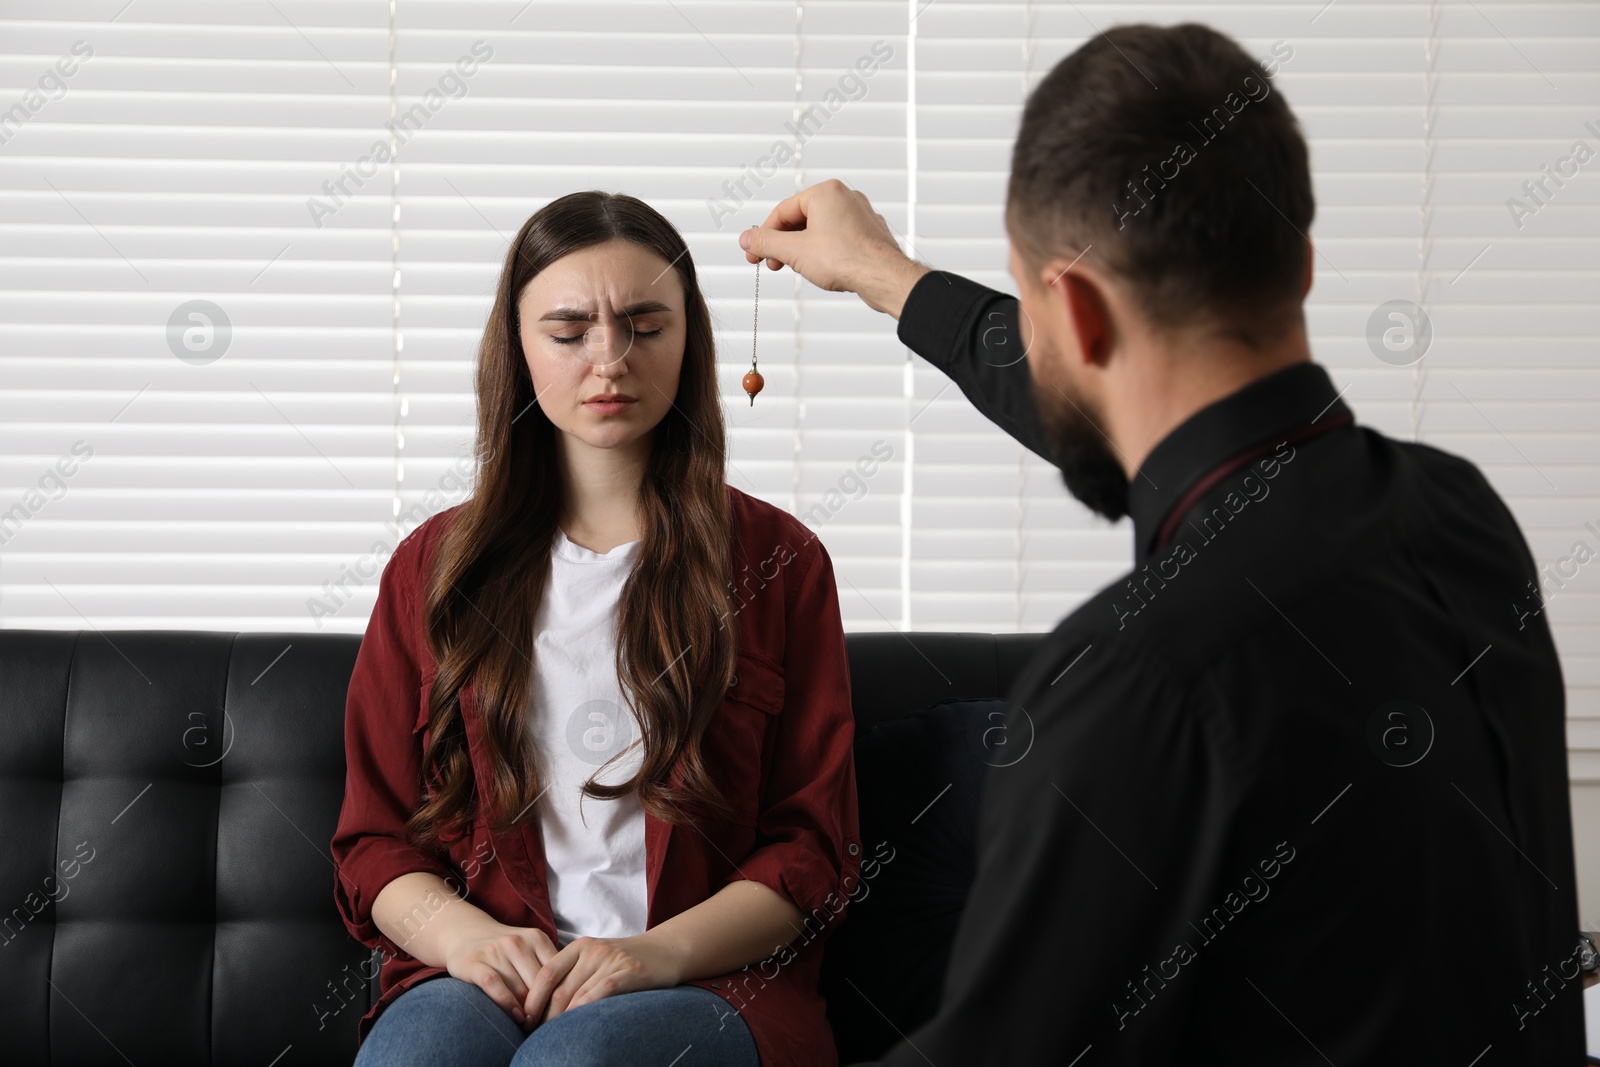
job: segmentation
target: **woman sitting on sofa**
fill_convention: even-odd
[[[332,844],[337,908],[353,937],[382,953],[381,998],[358,1024],[358,1064],[655,1064],[823,1067],[837,1063],[818,983],[823,939],[838,925],[860,870],[848,665],[831,560],[814,533],[787,513],[725,483],[725,436],[708,307],[682,237],[662,215],[634,197],[591,191],[560,197],[531,216],[510,246],[477,357],[477,475],[473,497],[424,521],[399,543],[386,566],[350,683],[346,717],[347,788]]]

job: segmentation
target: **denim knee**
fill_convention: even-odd
[[[411,1064],[430,1067],[503,1067],[511,1062],[526,1034],[479,986],[447,974],[424,980],[403,993],[381,1013],[358,1050],[353,1067],[404,1067]]]

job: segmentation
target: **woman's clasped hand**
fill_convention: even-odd
[[[559,949],[542,929],[498,924],[491,930],[461,940],[446,956],[445,967],[452,976],[477,985],[527,1032],[567,1010],[619,993],[673,987],[681,982],[681,970],[672,951],[651,934],[611,938],[581,936]]]

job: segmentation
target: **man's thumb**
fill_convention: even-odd
[[[777,261],[785,265],[792,265],[792,256],[799,254],[803,232],[785,231],[764,227],[750,227],[741,236],[741,246],[749,255]]]

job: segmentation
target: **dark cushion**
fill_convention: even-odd
[[[1004,746],[1004,700],[960,698],[944,701],[860,731],[855,742],[863,858],[862,881],[854,891],[844,920],[825,945],[822,981],[841,1064],[873,1059],[937,1012],[954,933],[975,873],[978,805],[984,771],[1007,761]]]

